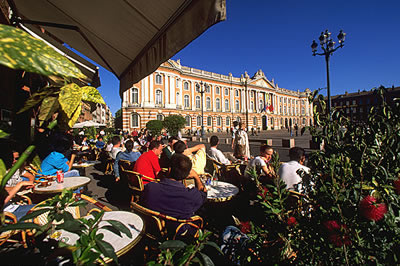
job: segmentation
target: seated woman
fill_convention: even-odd
[[[64,154],[71,148],[71,144],[69,140],[66,136],[61,136],[57,141],[55,145],[55,150],[48,155],[42,162],[41,167],[39,174],[45,175],[49,175],[54,176],[60,170],[64,172],[64,177],[79,176],[79,170],[71,170],[72,165],[76,156],[75,153],[71,154],[71,158],[69,161]]]

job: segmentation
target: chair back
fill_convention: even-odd
[[[121,170],[121,171],[130,170],[132,171],[134,167],[135,163],[136,162],[127,161],[129,160],[124,160],[120,159],[118,163]]]
[[[159,238],[166,239],[184,238],[191,237],[197,238],[199,234],[199,230],[203,228],[203,219],[199,216],[193,216],[188,219],[178,219],[147,208],[135,202],[131,202],[131,207],[134,211],[138,213],[146,220],[148,225],[149,225],[146,229],[146,233],[150,238],[155,239]]]

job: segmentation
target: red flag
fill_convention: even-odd
[[[269,107],[269,111],[272,112],[273,112],[274,108],[273,109],[273,105],[270,105]]]

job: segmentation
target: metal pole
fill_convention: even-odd
[[[204,92],[203,88],[203,84],[201,84],[201,91],[200,89],[201,97],[201,138],[204,138],[204,123],[203,108],[203,96]]]
[[[328,99],[327,110],[329,117],[331,113],[331,102],[330,85],[330,76],[329,67],[330,53],[326,53],[325,56],[326,62],[327,80],[327,95]]]
[[[245,84],[245,93],[246,109],[246,125],[247,131],[249,130],[248,117],[248,97],[247,99],[248,95],[247,97],[248,92],[247,83],[247,79],[246,77]]]

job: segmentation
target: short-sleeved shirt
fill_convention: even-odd
[[[19,169],[18,168],[11,178],[7,181],[6,186],[7,187],[13,187],[17,185],[18,183],[23,181],[23,178],[22,180],[21,174]]]
[[[192,164],[192,170],[193,170],[199,175],[203,174],[205,173],[206,159],[206,153],[205,148],[200,148],[195,154],[188,156],[191,160]]]
[[[156,178],[157,173],[161,170],[159,163],[159,159],[157,155],[151,150],[142,154],[136,162],[134,166],[134,167],[133,171],[137,172],[148,177],[155,178]],[[143,179],[143,183],[146,184],[149,182]]]
[[[286,184],[286,188],[290,190],[291,190],[295,189],[295,185],[297,185],[297,189],[301,192],[303,191],[301,184],[300,184],[302,180],[300,176],[297,174],[297,170],[302,169],[307,173],[309,173],[310,169],[296,161],[290,161],[282,164],[279,170],[279,175],[281,178]]]
[[[218,150],[217,148],[211,147],[208,154],[210,155],[210,157],[223,164],[227,164],[226,165],[230,164],[230,162],[225,156],[222,152],[223,151]]]
[[[255,168],[258,174],[263,174],[263,172],[262,168],[265,166],[267,166],[267,164],[260,156],[256,156],[258,157],[253,158],[249,163],[246,168],[246,172],[245,170],[246,174],[247,172],[250,168]]]
[[[206,192],[200,191],[196,188],[187,188],[180,182],[168,178],[164,178],[158,183],[152,182],[146,185],[144,189],[143,202],[144,206],[150,209],[176,218],[187,219],[194,215],[195,212],[202,206],[205,201],[207,196]]]
[[[47,175],[56,175],[57,170],[61,170],[66,173],[69,169],[68,163],[67,165],[68,159],[61,153],[57,152],[53,151],[55,152],[52,152],[42,161],[40,174]]]
[[[126,160],[132,162],[136,162],[137,160],[141,155],[141,153],[132,151],[130,152],[124,151],[126,152],[119,152],[116,157],[114,164],[114,173],[115,177],[119,177],[120,176],[119,171],[119,164],[118,166],[119,160]]]

